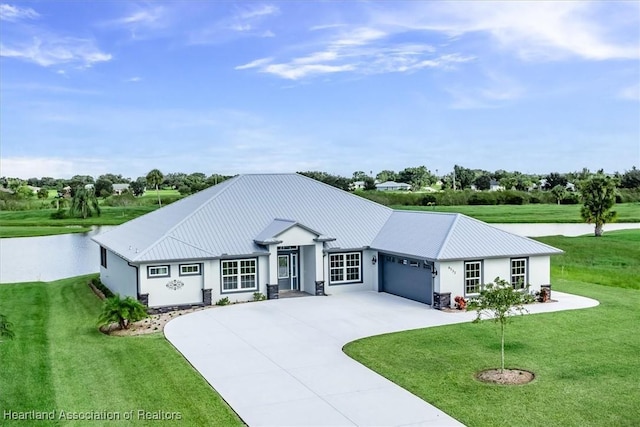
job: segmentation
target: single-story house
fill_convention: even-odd
[[[120,195],[124,192],[129,190],[130,184],[126,183],[120,183],[116,184],[113,184],[113,194]]]
[[[395,210],[298,174],[259,174],[238,176],[116,227],[93,238],[100,246],[100,274],[102,282],[114,292],[137,298],[150,307],[166,307],[209,304],[226,297],[233,301],[250,301],[257,291],[274,299],[279,293],[296,290],[314,295],[358,291],[386,292],[436,306],[449,304],[449,298],[478,295],[481,284],[491,282],[498,276],[510,281],[520,289],[530,284],[533,291],[550,283],[550,256],[562,252],[555,248],[502,230],[461,214]]]
[[[395,181],[386,181],[386,182],[375,184],[376,190],[383,191],[407,191],[412,189],[410,184],[394,182]]]

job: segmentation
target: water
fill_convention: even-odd
[[[90,232],[37,237],[28,237],[0,239],[0,283],[7,283],[31,281],[51,281],[81,275],[99,272],[99,247],[90,237],[114,227],[106,226],[93,228]]]
[[[583,223],[567,224],[545,223],[522,223],[518,224],[490,224],[503,230],[516,234],[529,237],[540,237],[545,236],[560,235],[572,237],[594,233],[594,225]],[[611,224],[605,224],[604,229],[605,232],[610,231],[628,229],[640,229],[640,223],[615,223]]]
[[[5,283],[39,281],[51,281],[81,275],[99,272],[99,249],[97,244],[92,241],[90,237],[112,228],[111,226],[94,227],[89,233],[82,233],[50,236],[0,239],[0,283]],[[542,223],[540,224],[491,224],[496,227],[516,234],[532,237],[555,235],[575,236],[593,233],[594,227],[588,224],[554,224]],[[640,223],[621,223],[619,224],[607,224],[604,228],[605,232],[622,229],[640,229]]]

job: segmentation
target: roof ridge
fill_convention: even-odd
[[[460,217],[464,215],[459,213],[455,213],[455,217],[453,222],[450,227],[444,240],[443,241],[441,246],[436,255],[435,259],[440,259],[441,256],[447,244],[451,237]]]
[[[223,193],[229,188],[236,184],[236,183],[243,175],[239,175],[224,182],[217,185],[221,185],[227,182],[226,186],[219,191],[215,193],[212,197],[208,198],[189,214],[185,216],[173,226],[168,230],[160,237],[152,243],[148,245],[146,249],[139,253],[137,257],[134,258],[134,261],[140,258],[154,248],[157,244],[163,240],[168,237],[174,237],[169,235],[179,226],[182,225],[185,221],[193,216],[197,212],[201,210],[212,200],[213,200]],[[196,193],[191,196],[194,196],[199,193]],[[183,242],[178,239],[174,239]]]

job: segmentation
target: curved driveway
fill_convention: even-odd
[[[433,406],[348,357],[341,350],[345,344],[359,338],[391,332],[470,321],[474,313],[447,313],[432,309],[426,305],[384,293],[370,292],[355,292],[325,297],[302,297],[241,304],[194,312],[171,321],[165,327],[165,336],[221,395],[249,426],[411,426],[453,426],[462,424]],[[526,308],[533,313],[590,307],[597,305],[598,301],[553,291],[556,303],[531,305]]]

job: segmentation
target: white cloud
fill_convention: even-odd
[[[128,78],[126,81],[126,82],[135,83],[142,81],[142,78],[138,76],[133,76],[135,77]]]
[[[262,58],[250,62],[246,64],[237,66],[234,68],[237,70],[241,70],[254,68],[263,66],[264,65],[269,64],[272,60],[272,58]]]
[[[0,160],[0,168],[3,176],[24,178],[48,176],[64,178],[69,178],[77,174],[98,175],[106,172],[109,162],[104,159],[90,158],[22,157],[2,157]]]
[[[285,64],[271,64],[264,67],[262,71],[268,73],[276,75],[287,79],[296,80],[304,77],[316,75],[349,71],[354,71],[355,66],[351,64],[339,65],[307,64],[305,65]]]
[[[636,82],[636,84],[626,87],[620,90],[618,94],[618,98],[635,101],[640,101],[640,84]]]
[[[52,34],[41,37],[33,37],[31,40],[22,42],[15,42],[10,46],[0,42],[0,56],[20,59],[46,67],[54,65],[69,64],[74,64],[84,67],[90,67],[97,63],[111,61],[112,55],[101,51],[95,46],[93,40],[68,37],[59,37]]]
[[[25,19],[36,19],[40,16],[34,9],[30,8],[22,8],[14,6],[7,4],[0,4],[0,19],[5,21],[14,22],[19,21]]]
[[[521,58],[527,60],[556,60],[574,56],[590,60],[621,59],[635,59],[640,57],[637,34],[639,6],[634,2],[616,4],[622,7],[628,7],[630,16],[636,17],[621,21],[618,17],[608,15],[607,3],[587,2],[524,2],[448,2],[416,3],[408,10],[387,10],[378,13],[377,20],[388,25],[413,29],[435,31],[458,37],[470,33],[487,33],[501,48],[514,52]],[[624,34],[624,28],[632,30]]]
[[[262,5],[254,5],[245,8],[238,13],[237,18],[245,20],[271,15],[278,14],[280,11],[278,7],[274,5],[268,4],[264,4]]]

